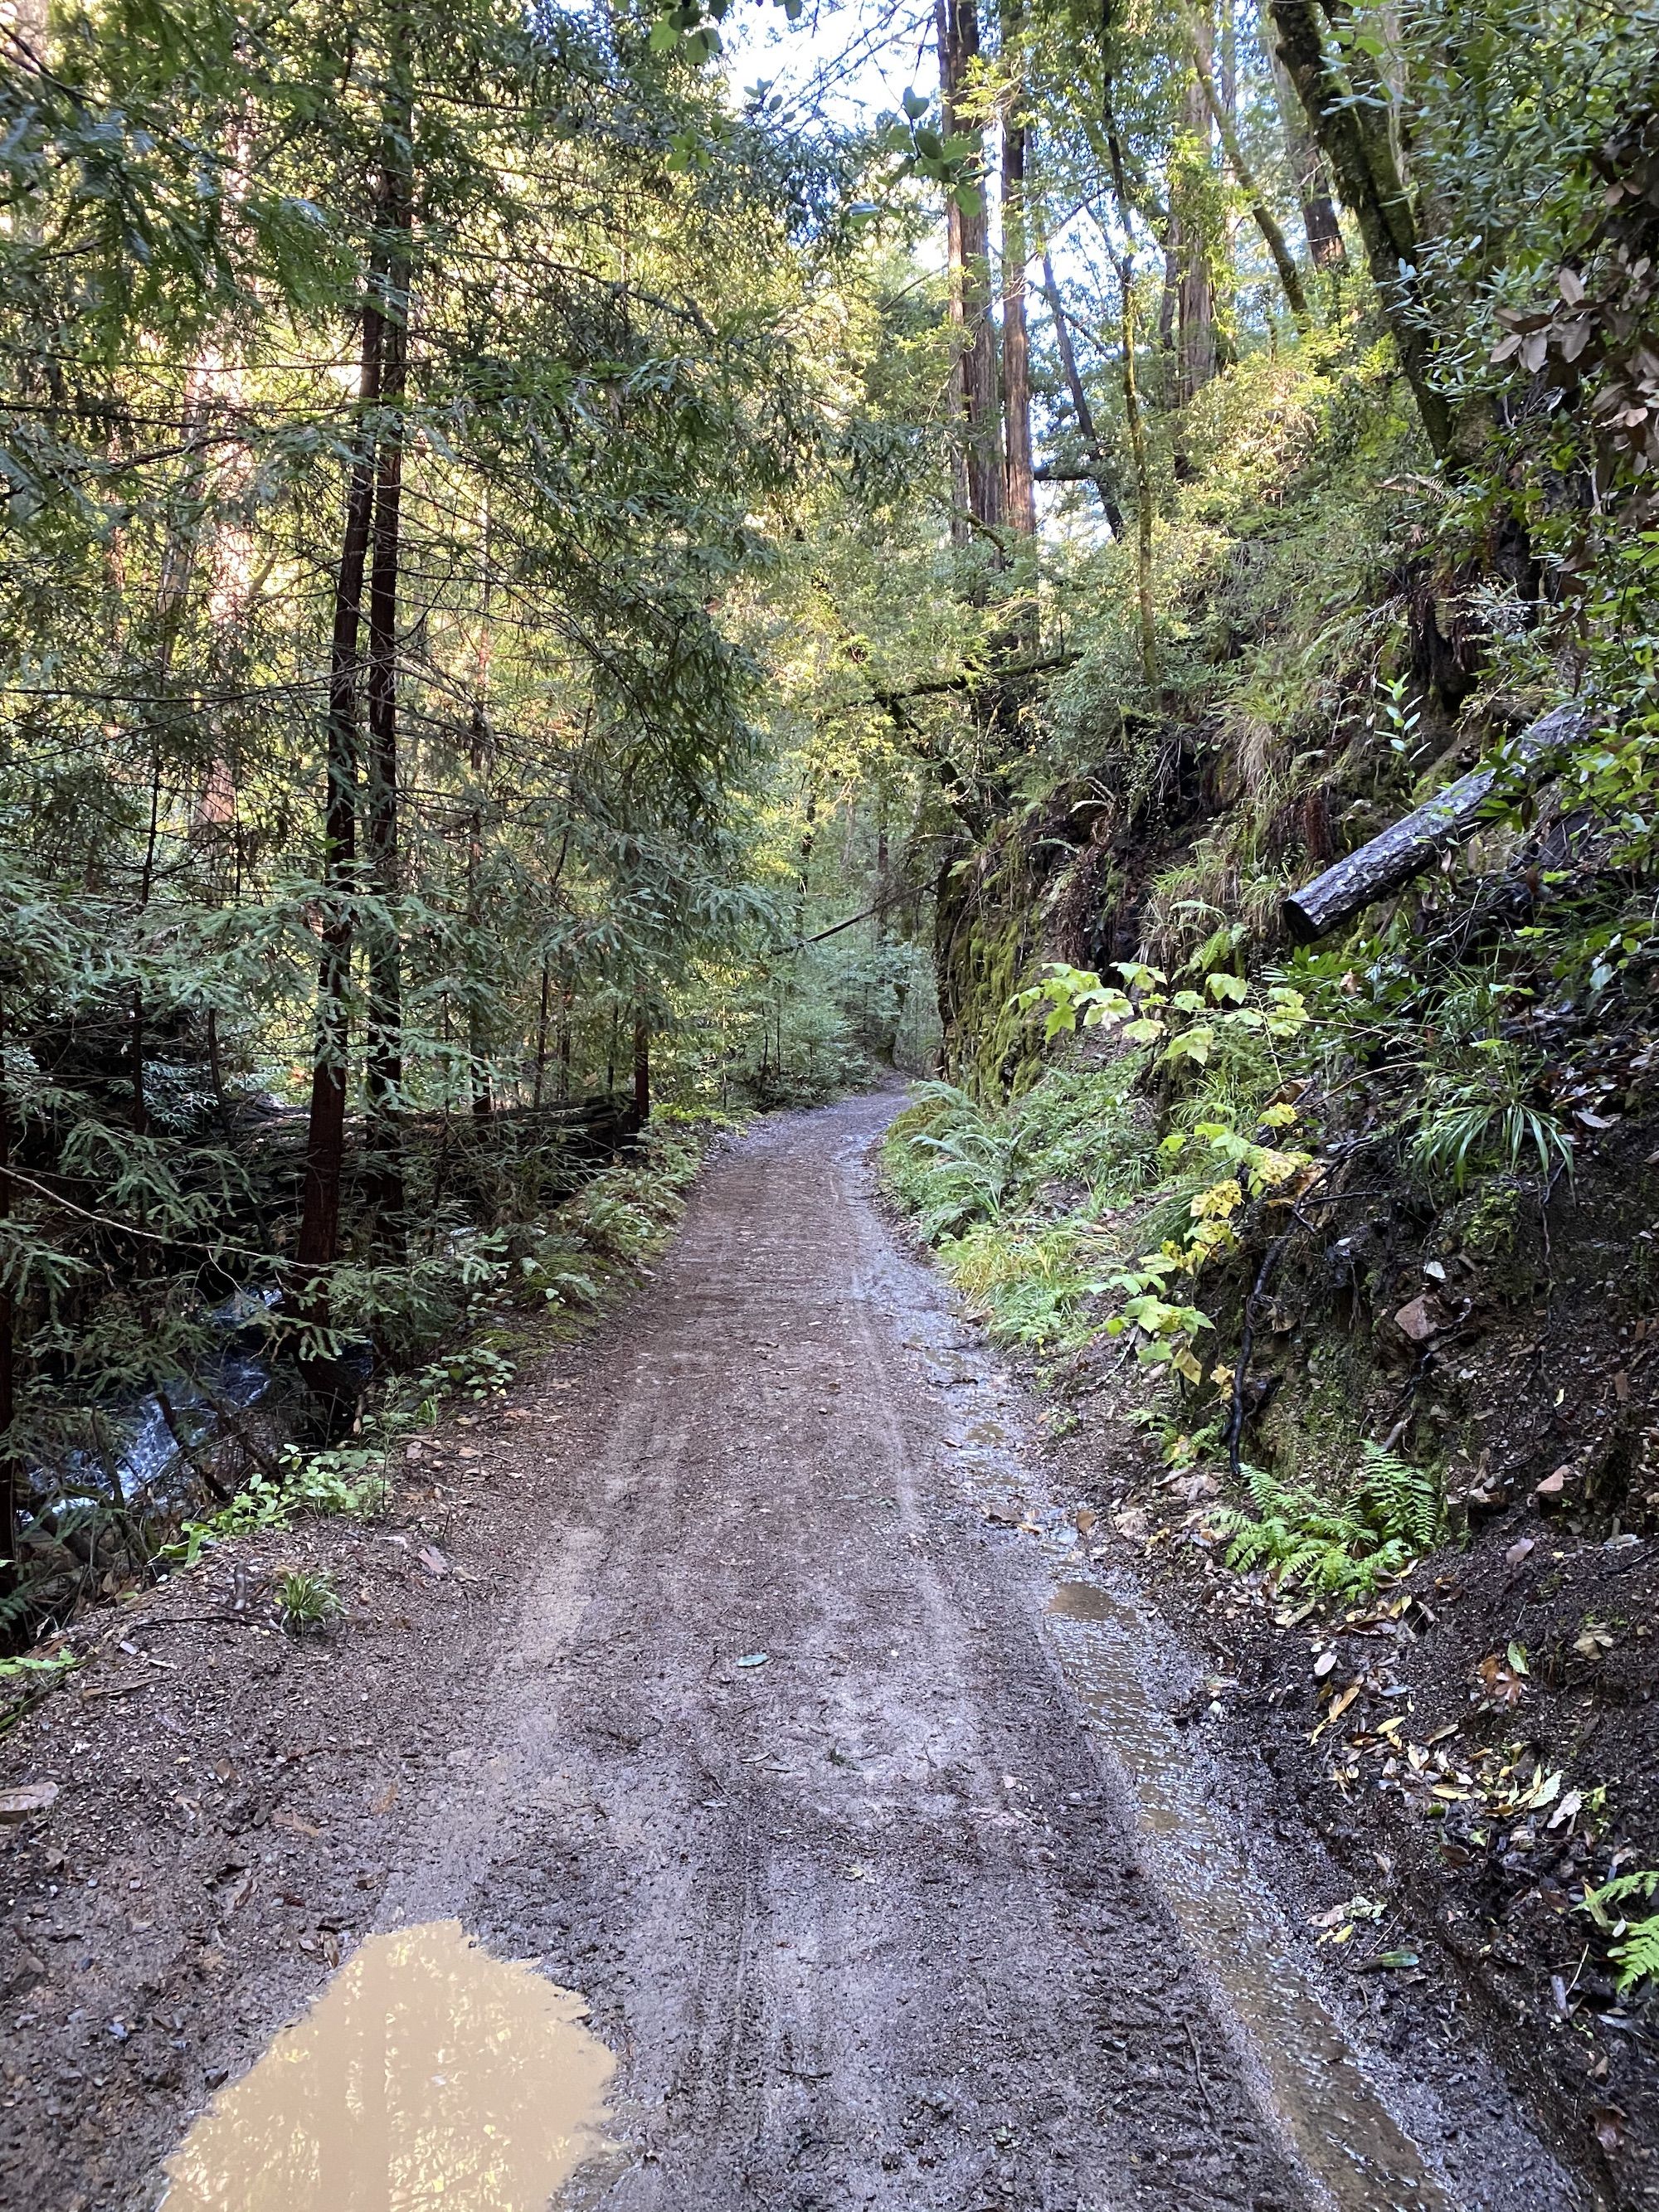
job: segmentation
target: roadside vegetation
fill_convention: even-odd
[[[1578,1758],[1575,1699],[1598,1712],[1595,1759],[1646,1773],[1659,1462],[1650,1338],[1659,1221],[1659,81],[1653,8],[1550,0],[1205,0],[1181,8],[945,1],[870,31],[923,81],[860,106],[824,46],[842,12],[706,0],[615,7],[448,0],[255,12],[216,0],[27,0],[0,40],[0,1609],[9,1652],[224,1535],[304,1510],[374,1510],[395,1442],[606,1299],[665,1231],[706,1127],[870,1082],[924,1078],[887,1146],[892,1186],[972,1311],[1052,1389],[1127,1541],[1198,1578],[1208,1618],[1311,1655],[1317,1773],[1350,1802],[1409,1804],[1501,1887],[1620,1946],[1601,2000],[1650,1952],[1639,1886],[1659,1854],[1659,1808],[1625,1817]],[[1395,1721],[1395,1680],[1330,1656],[1372,1631],[1421,1643],[1459,1619],[1421,1692],[1456,1696],[1432,1743]],[[1659,2149],[1659,2083],[1627,2085],[1608,2158]],[[1586,1976],[1553,2015],[1590,2035]],[[1414,847],[1400,825],[1428,801],[1449,810]]]

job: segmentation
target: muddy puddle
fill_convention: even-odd
[[[457,1922],[442,1922],[368,1938],[305,2016],[283,2032],[247,2075],[218,2098],[170,2162],[164,2212],[406,2212],[441,2203],[446,2212],[544,2212],[553,2191],[599,2150],[613,2056],[585,2026],[586,2002],[523,1965],[498,1960],[473,1944]]]

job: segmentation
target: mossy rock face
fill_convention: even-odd
[[[1012,835],[978,851],[948,871],[939,886],[937,947],[946,1073],[976,1097],[1018,1095],[1036,1079],[1044,1065],[1040,1025],[1011,1002],[1039,970],[1044,957],[1039,901],[1020,842]]]

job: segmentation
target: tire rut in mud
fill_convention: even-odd
[[[14,2157],[0,2201],[46,2212],[152,2203],[185,2122],[321,1984],[330,1941],[453,1918],[502,1959],[528,1959],[586,2002],[592,2027],[617,2057],[608,2149],[556,2201],[612,2212],[1181,2212],[1428,2203],[1433,2192],[1366,2172],[1342,2144],[1296,2148],[1265,2063],[1162,1887],[1172,1863],[1149,1851],[1133,1789],[1072,1692],[1042,1616],[1052,1578],[986,1522],[970,1492],[938,1347],[956,1328],[934,1278],[895,1249],[870,1202],[863,1155],[892,1108],[877,1098],[763,1123],[714,1163],[695,1193],[682,1234],[623,1321],[575,1357],[576,1388],[525,1378],[521,1426],[483,1433],[477,1512],[453,1539],[457,1578],[431,1586],[398,1553],[394,1582],[328,1650],[265,1644],[255,1673],[242,1630],[195,1626],[171,1641],[173,1711],[193,1715],[188,1753],[98,1706],[11,1752],[64,1779],[51,1852],[62,1883],[143,1886],[143,1938],[88,1934],[87,1977],[7,2043],[27,2066],[78,2077],[73,2119],[12,2113]],[[1517,2157],[1489,2163],[1492,2188],[1441,2200],[1525,2212],[1573,2201],[1516,2130]],[[110,2014],[179,2055],[152,2070],[100,2040]],[[384,1579],[389,1538],[323,1530],[313,1540]],[[230,1759],[281,1771],[252,1814],[240,1781],[207,1787]],[[184,1582],[157,1594],[155,1618],[202,1605]],[[45,1899],[43,1838],[16,1870]],[[295,1936],[301,1901],[325,1942]],[[118,1788],[88,1786],[100,1758]]]

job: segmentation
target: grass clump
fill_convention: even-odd
[[[272,1585],[273,1601],[281,1625],[291,1633],[299,1634],[318,1631],[341,1617],[344,1608],[331,1577],[325,1572],[289,1568],[279,1571]]]

